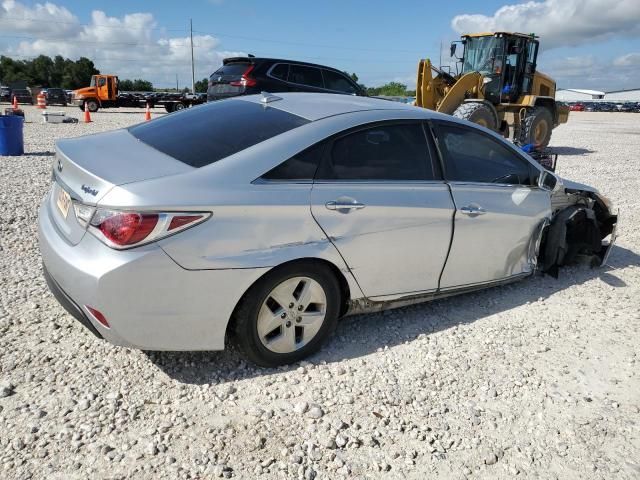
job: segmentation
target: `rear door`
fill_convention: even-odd
[[[252,65],[251,61],[234,61],[225,64],[210,76],[208,87],[208,98],[216,100],[234,96],[241,95],[245,92],[246,88],[242,81],[242,75],[248,72]]]
[[[292,91],[311,91],[324,92],[324,85],[321,68],[312,67],[312,66],[293,64],[289,64],[288,82]]]
[[[545,217],[551,216],[550,194],[534,185],[538,170],[522,156],[498,139],[478,128],[446,122],[436,122],[435,129],[438,147],[444,160],[444,174],[450,185],[456,209],[452,245],[440,284],[441,289],[479,284],[507,278],[532,271],[531,253],[538,230]]]
[[[442,179],[421,122],[385,122],[359,128],[329,142],[325,148],[323,159],[316,175],[311,193],[311,210],[316,221],[338,249],[367,297],[415,293],[436,290],[451,238],[453,205],[448,188]]]

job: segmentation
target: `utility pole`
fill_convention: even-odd
[[[440,55],[439,64],[439,68],[442,69],[442,49],[443,45],[442,44],[442,39],[440,42],[440,46],[439,57]]]
[[[190,32],[191,54],[191,59],[192,81],[192,94],[195,94],[195,73],[194,63],[193,42],[193,31],[192,27],[193,27],[192,19],[190,19]]]
[[[179,92],[178,75],[177,72],[176,75],[176,92]]]

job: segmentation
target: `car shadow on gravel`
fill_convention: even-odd
[[[584,148],[569,147],[565,146],[566,147],[552,147],[552,152],[562,156],[582,156],[593,153],[596,151]]]
[[[38,156],[54,156],[56,152],[52,151],[39,151],[41,152],[35,151],[37,152],[25,152],[25,155]]]
[[[597,269],[583,265],[562,268],[558,279],[540,275],[515,283],[380,313],[358,315],[347,317],[340,322],[334,334],[321,351],[310,357],[308,361],[315,364],[339,362],[343,360],[366,356],[379,350],[410,342],[423,334],[427,335],[463,324],[468,324],[492,315],[506,312],[514,308],[548,298],[559,291],[597,279],[614,288],[624,288],[627,284],[616,275],[616,270],[631,266],[640,266],[640,255],[630,250],[615,246],[606,265]],[[150,361],[170,377],[182,383],[198,385],[207,384],[217,384],[287,371],[298,368],[298,364],[276,369],[258,368],[244,361],[239,353],[232,347],[222,352],[144,352]]]

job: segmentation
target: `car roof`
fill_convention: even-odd
[[[385,110],[409,111],[414,113],[418,111],[423,113],[424,118],[435,118],[443,115],[429,110],[397,102],[369,97],[324,93],[292,92],[271,94],[264,92],[260,95],[252,95],[236,97],[236,101],[248,101],[279,109],[304,118],[311,121],[315,121],[332,116],[364,111]],[[271,97],[272,101],[264,102],[265,97]]]
[[[297,64],[302,65],[331,70],[345,74],[338,69],[329,66],[296,60],[261,57],[231,57],[223,59],[223,65],[234,62],[253,63],[282,63]]]

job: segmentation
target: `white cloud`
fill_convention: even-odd
[[[504,6],[500,8],[491,16],[476,14],[465,14],[454,17],[451,23],[453,29],[459,33],[469,33],[489,31],[516,31],[524,33],[534,33],[540,36],[542,46],[547,49],[565,46],[573,46],[605,39],[615,36],[640,36],[640,0],[544,0]]]
[[[84,56],[93,60],[100,72],[116,74],[121,78],[144,78],[159,86],[175,85],[175,75],[179,76],[181,86],[190,85],[191,73],[191,62],[190,40],[186,31],[182,37],[169,37],[163,34],[151,13],[133,13],[118,17],[112,17],[99,10],[93,10],[89,24],[81,24],[78,18],[65,8],[51,3],[39,4],[29,7],[14,0],[5,0],[0,6],[0,31],[14,34],[19,38],[7,48],[9,55],[28,57],[42,54],[51,56],[60,55],[74,59]],[[196,80],[209,76],[222,62],[225,57],[243,55],[243,52],[219,50],[220,40],[210,35],[197,35],[193,38],[196,69]]]
[[[625,67],[629,67],[636,66],[640,67],[640,53],[630,53],[625,55],[618,57],[613,61],[614,66]]]
[[[44,4],[37,4],[32,8],[26,6],[21,3],[14,0],[4,0],[0,5],[0,32],[9,33],[35,34],[40,35],[63,37],[67,35],[73,35],[78,34],[81,28],[79,24],[78,18],[67,9],[48,2]]]

